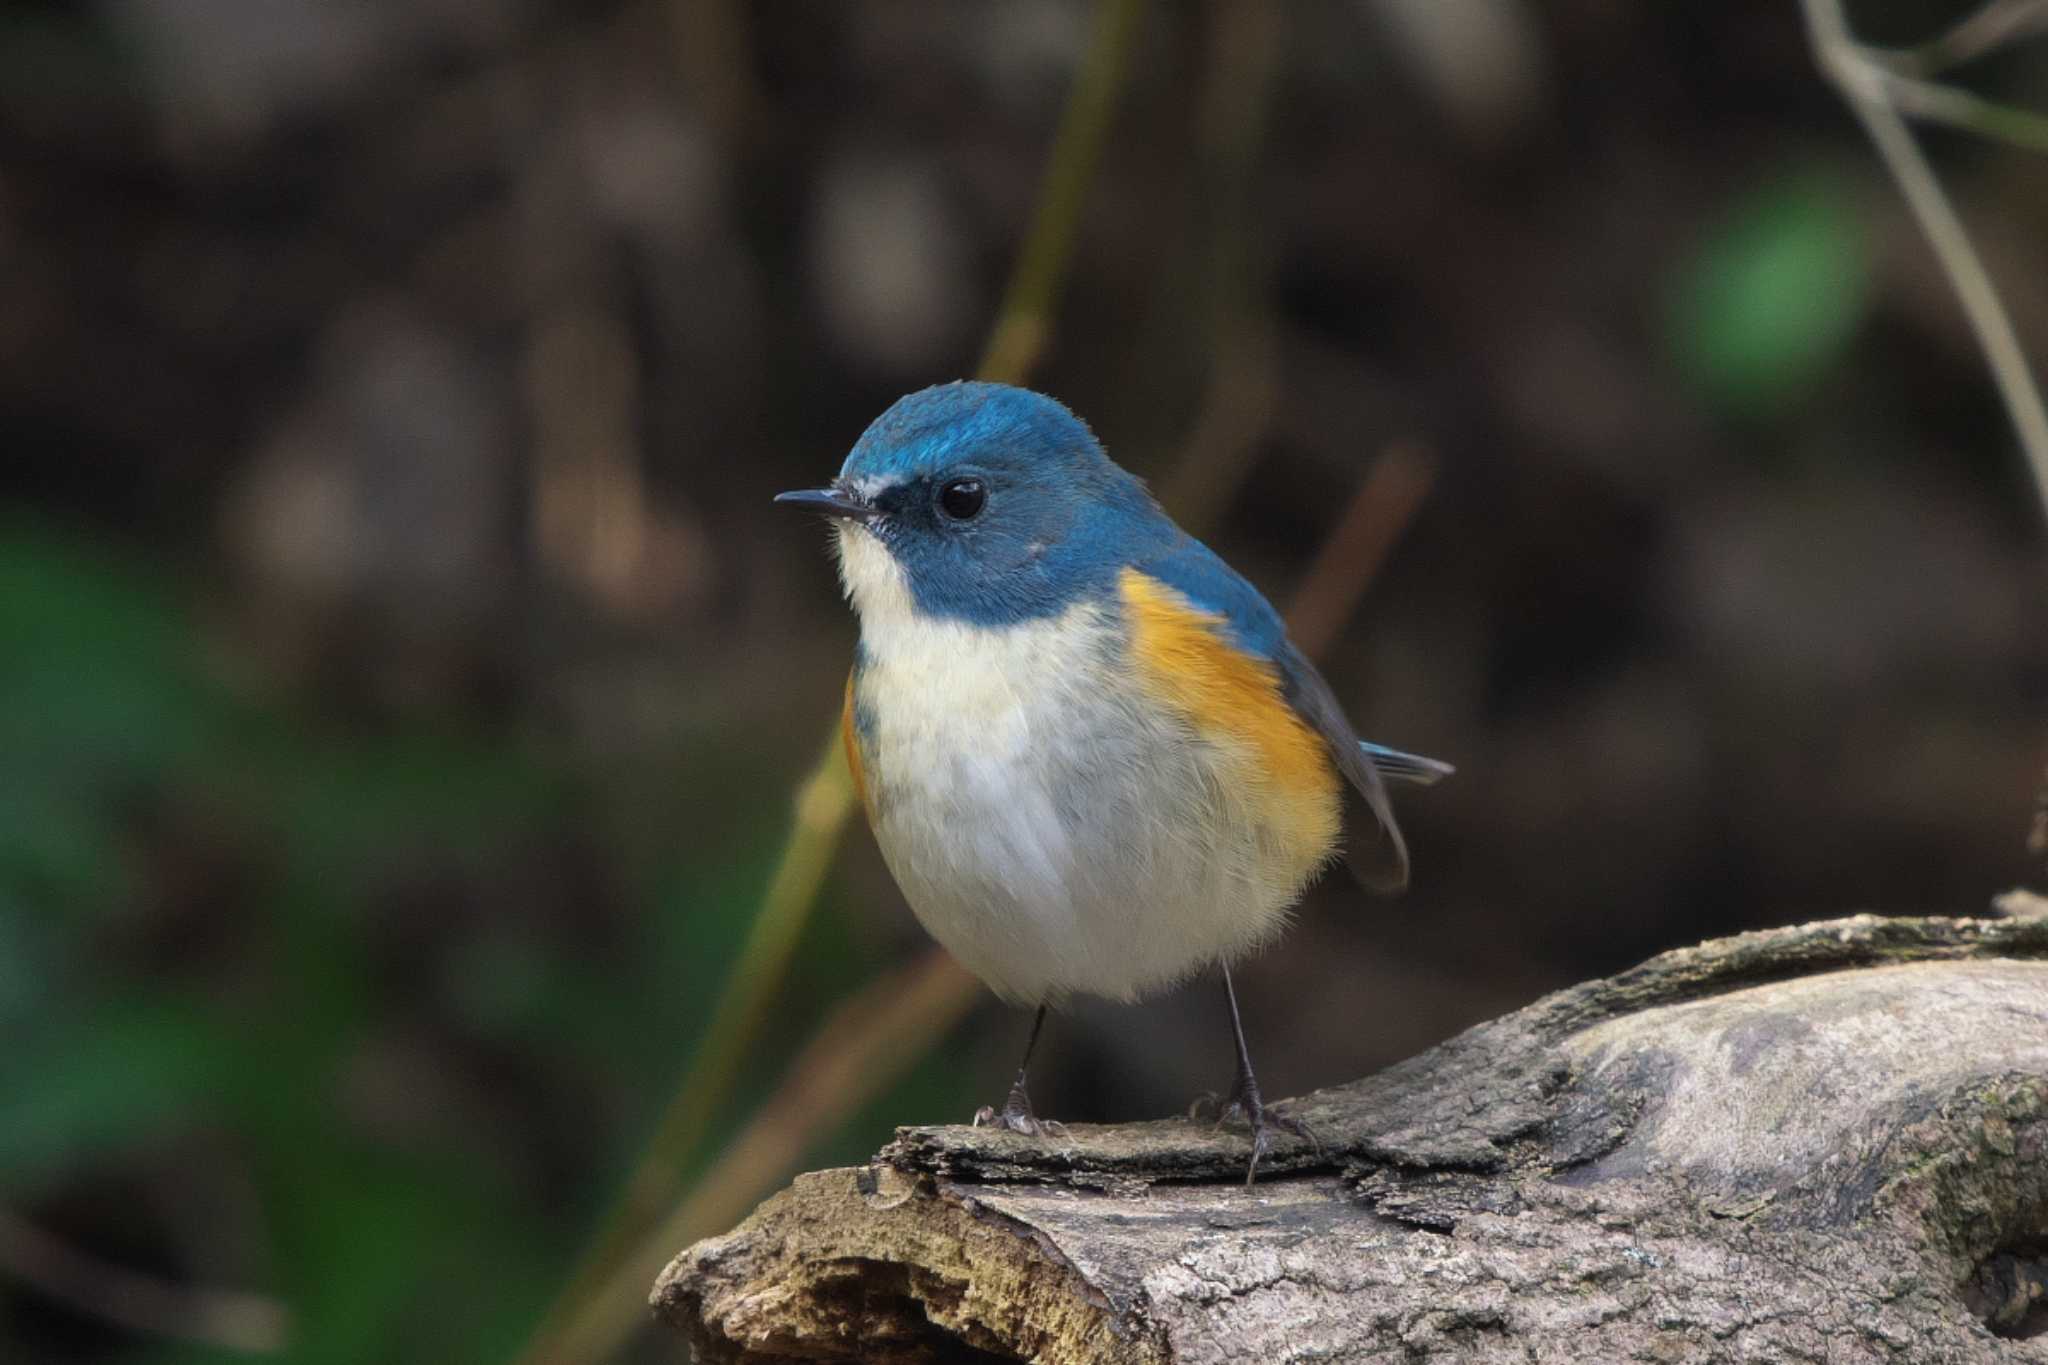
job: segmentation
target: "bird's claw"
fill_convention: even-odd
[[[1240,1079],[1230,1099],[1221,1106],[1215,1124],[1218,1129],[1236,1120],[1244,1120],[1251,1130],[1252,1154],[1247,1170],[1246,1186],[1253,1184],[1259,1164],[1271,1147],[1270,1132],[1276,1129],[1309,1142],[1320,1157],[1324,1146],[1311,1127],[1302,1121],[1263,1104],[1255,1083]],[[1198,1098],[1190,1110],[1190,1117],[1194,1117],[1197,1108],[1215,1099],[1213,1093]]]
[[[1020,1087],[1013,1088],[1001,1109],[984,1105],[973,1115],[972,1126],[985,1126],[1029,1136],[1066,1137],[1066,1126],[1056,1121],[1040,1119],[1034,1113],[1027,1093]]]

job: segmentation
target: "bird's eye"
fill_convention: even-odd
[[[986,501],[986,488],[980,479],[965,478],[948,481],[939,489],[937,500],[938,507],[945,516],[956,521],[968,521],[979,515]]]

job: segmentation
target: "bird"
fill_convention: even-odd
[[[1360,741],[1328,682],[1289,639],[1281,618],[1252,584],[1177,524],[1065,405],[1035,390],[960,380],[902,396],[861,434],[830,485],[781,493],[775,501],[831,519],[842,587],[858,619],[858,638],[841,708],[844,751],[860,801],[889,870],[922,927],[1003,1001],[1035,1009],[1023,1058],[1003,1105],[983,1108],[974,1120],[1035,1137],[1064,1131],[1032,1108],[1026,1076],[1048,1012],[1080,994],[1130,1003],[1220,967],[1235,1047],[1235,1078],[1217,1118],[1249,1126],[1251,1183],[1275,1128],[1314,1138],[1303,1124],[1263,1101],[1251,1062],[1229,966],[1281,933],[1297,900],[1338,849],[1345,784],[1362,796],[1376,832],[1370,858],[1352,858],[1369,887],[1391,893],[1406,887],[1410,859],[1382,778],[1433,784],[1451,764]]]

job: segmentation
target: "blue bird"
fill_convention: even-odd
[[[1248,1183],[1275,1127],[1307,1135],[1299,1123],[1263,1105],[1240,1024],[1229,962],[1271,940],[1339,842],[1343,782],[1360,792],[1377,825],[1378,889],[1405,886],[1409,860],[1381,775],[1429,784],[1452,770],[1448,764],[1360,742],[1324,678],[1288,639],[1278,614],[1252,585],[1175,524],[1066,407],[1036,392],[992,383],[954,382],[902,397],[861,435],[830,487],[781,494],[777,500],[834,518],[841,576],[861,627],[843,713],[846,756],[886,863],[925,929],[1004,1000],[1037,1007],[1022,1063],[1004,1105],[976,1118],[1028,1135],[1058,1128],[1033,1114],[1025,1075],[1048,1008],[1079,992],[1130,1002],[1214,964],[1221,967],[1236,1045],[1235,1084],[1223,1112],[1249,1123],[1253,1147]]]

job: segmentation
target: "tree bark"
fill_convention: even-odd
[[[659,1279],[652,1302],[705,1362],[1030,1360],[1079,1362],[1572,1361],[2048,1362],[2048,918],[2029,913],[1996,920],[1855,918],[1748,934],[1665,954],[1621,975],[1559,992],[1373,1076],[1293,1102],[1322,1145],[1281,1136],[1248,1189],[1244,1135],[1188,1121],[1072,1128],[1054,1140],[962,1127],[907,1128],[866,1167],[804,1174],[732,1232],[686,1249]]]

